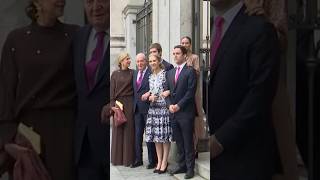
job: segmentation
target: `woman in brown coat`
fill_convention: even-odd
[[[16,134],[17,124],[21,122],[26,125],[33,128],[34,131],[40,135],[40,141],[41,151],[40,156],[44,164],[53,180],[72,180],[74,172],[72,158],[72,144],[75,103],[75,89],[73,76],[71,42],[72,34],[76,31],[77,27],[72,25],[63,24],[57,19],[63,15],[64,5],[64,1],[52,0],[32,0],[27,10],[27,12],[32,21],[31,25],[14,30],[8,35],[2,51],[0,71],[0,155],[3,150],[5,144],[12,143]]]
[[[135,146],[134,139],[135,135],[134,130],[133,107],[133,70],[129,69],[131,61],[128,53],[121,53],[118,57],[118,62],[119,70],[114,71],[111,76],[110,102],[109,105],[110,107],[114,107],[117,100],[123,104],[123,110],[125,117],[126,115],[127,122],[117,127],[116,127],[114,121],[112,124],[112,131],[111,154],[111,163],[114,165],[120,165],[129,166],[134,163],[135,157]]]

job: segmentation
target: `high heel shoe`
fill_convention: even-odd
[[[167,165],[165,169],[163,170],[159,169],[158,174],[162,174],[166,172],[167,170],[167,168],[169,164],[168,162]]]
[[[159,173],[160,169],[156,169],[152,172],[155,173]]]

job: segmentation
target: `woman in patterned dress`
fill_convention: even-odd
[[[172,130],[170,124],[169,115],[169,111],[166,105],[165,98],[171,93],[168,91],[164,91],[165,77],[165,71],[161,61],[160,57],[155,55],[149,55],[149,63],[151,67],[153,73],[150,75],[149,80],[150,90],[142,96],[142,100],[150,100],[150,106],[148,112],[146,124],[146,142],[153,142],[155,143],[158,161],[157,166],[153,173],[157,173],[161,174],[166,172],[168,164],[168,157],[170,149],[170,143],[172,140]]]

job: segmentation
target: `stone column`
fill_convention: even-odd
[[[162,53],[162,57],[167,60],[173,64],[175,64],[172,55],[172,51],[174,46],[180,44],[180,38],[185,35],[192,37],[192,0],[177,0],[173,1],[167,0],[154,0],[153,3],[153,38],[153,42],[157,42],[161,44],[163,52]]]
[[[125,21],[125,44],[127,52],[130,54],[132,60],[131,64],[131,68],[136,68],[135,58],[136,54],[136,19],[138,10],[142,8],[143,7],[143,3],[139,5],[140,4],[134,3],[129,3],[124,9],[122,13],[123,13]]]
[[[64,20],[65,23],[72,24],[76,24],[80,26],[84,25],[85,15],[84,5],[83,2],[85,1],[81,0],[67,0],[66,3],[63,20]]]
[[[0,55],[1,53],[3,44],[9,32],[16,28],[24,26],[30,23],[30,19],[26,16],[25,9],[28,3],[27,1],[13,0],[6,0],[1,2],[0,11]]]

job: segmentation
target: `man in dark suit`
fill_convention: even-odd
[[[149,105],[148,101],[142,101],[141,96],[145,93],[149,91],[149,77],[151,73],[146,57],[143,53],[139,53],[136,57],[137,70],[135,71],[133,76],[134,98],[134,104],[133,109],[134,107],[135,127],[135,148],[136,158],[134,164],[130,167],[134,168],[143,165],[143,161],[142,156],[143,151],[142,147],[143,135],[145,127]],[[156,155],[155,146],[153,142],[147,142],[148,156],[149,164],[147,165],[147,169],[153,169],[156,165]]]
[[[193,142],[193,134],[195,111],[195,100],[194,98],[196,90],[196,74],[195,69],[186,65],[186,56],[187,52],[186,48],[180,45],[174,47],[173,53],[174,57],[177,67],[171,70],[167,74],[167,85],[166,89],[170,89],[170,94],[168,98],[166,98],[167,104],[169,108],[170,114],[171,126],[172,124],[174,138],[177,144],[178,154],[177,166],[170,172],[171,174],[184,173],[186,172],[185,179],[193,178],[194,174],[194,163],[195,165]]]
[[[110,57],[109,46],[109,15],[110,0],[93,0],[91,1],[85,1],[85,9],[89,25],[85,26],[76,34],[73,45],[74,47],[74,68],[77,92],[78,102],[77,117],[75,131],[75,160],[77,167],[77,180],[103,180],[107,179],[107,172],[109,169],[109,126],[102,123],[101,115],[101,111],[104,105],[108,102],[110,97],[109,93],[110,81],[110,68],[109,61]]]
[[[270,180],[276,169],[277,151],[273,126],[271,115],[271,107],[277,84],[279,63],[280,61],[279,45],[275,28],[262,17],[254,16],[249,16],[245,14],[245,8],[241,0],[215,0],[211,1],[216,13],[214,27],[214,36],[211,48],[211,58],[209,89],[209,103],[208,118],[210,130],[211,156],[211,163],[212,171],[211,178],[217,180]]]
[[[160,57],[162,57],[162,48],[160,44],[158,43],[154,43],[152,44],[151,44],[149,48],[149,52],[150,54],[154,54]],[[168,71],[174,68],[172,64],[171,64],[165,60],[161,58],[162,59],[161,63],[164,65],[165,69],[165,71]]]

